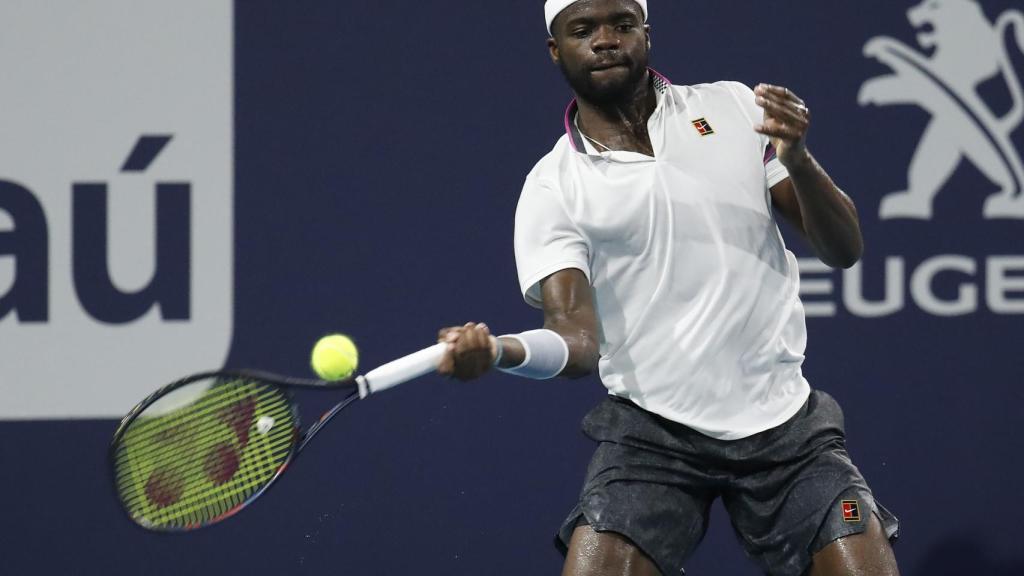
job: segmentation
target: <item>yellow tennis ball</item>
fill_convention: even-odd
[[[320,378],[330,381],[341,380],[351,376],[358,366],[358,351],[352,340],[347,336],[340,334],[333,334],[321,338],[316,344],[312,352],[311,361],[312,368]]]

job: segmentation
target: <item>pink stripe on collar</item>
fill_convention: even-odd
[[[573,134],[571,123],[571,118],[573,113],[577,107],[577,101],[574,97],[569,103],[565,111],[564,120],[564,127],[570,143],[574,151],[580,152],[576,145]]]
[[[652,68],[648,67],[648,71],[656,77],[656,78],[660,79],[663,84],[663,86],[659,89],[663,91],[666,88],[671,85],[671,81],[665,76]]]

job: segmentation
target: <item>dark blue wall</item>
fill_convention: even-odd
[[[428,344],[441,326],[479,319],[501,333],[536,327],[541,317],[519,299],[512,250],[513,213],[524,176],[561,134],[561,115],[570,94],[546,55],[541,3],[368,1],[288,3],[248,0],[236,3],[236,241],[235,336],[228,364],[305,375],[310,345],[323,333],[342,330],[356,336],[367,367]],[[985,306],[984,262],[989,256],[1024,254],[1024,220],[981,218],[983,200],[996,188],[971,162],[963,162],[936,201],[932,220],[879,219],[881,196],[905,186],[906,170],[929,116],[918,107],[860,107],[856,96],[863,82],[888,70],[860,54],[866,40],[882,34],[914,42],[903,0],[743,2],[653,0],[653,66],[679,84],[727,79],[788,85],[804,97],[814,112],[811,149],[859,206],[867,245],[864,267],[868,295],[881,297],[883,259],[899,255],[912,267],[936,254],[963,254],[979,262],[980,310],[954,318],[925,314],[909,300],[904,311],[881,318],[859,318],[840,306],[836,317],[811,319],[806,374],[811,384],[836,396],[846,411],[850,450],[881,501],[901,516],[903,533],[897,552],[904,574],[1023,574],[1016,490],[1023,466],[1021,316],[991,313]],[[191,574],[555,574],[562,560],[551,545],[552,534],[576,497],[591,447],[578,431],[580,417],[605,393],[597,379],[537,383],[495,374],[470,385],[429,377],[354,407],[324,432],[268,496],[229,522],[185,536],[153,535],[134,527],[117,507],[107,474],[105,452],[114,421],[0,423],[0,574]],[[687,571],[691,574],[756,574],[718,511],[712,529]],[[984,88],[993,108],[1005,111],[1011,101],[999,84]],[[951,298],[963,276],[943,275],[935,292]],[[1019,2],[992,0],[982,3],[990,20]],[[806,247],[787,231],[791,249],[806,256]],[[1023,57],[1014,49],[1016,71],[1024,74]],[[1015,131],[1016,149],[1024,152],[1024,136]]]

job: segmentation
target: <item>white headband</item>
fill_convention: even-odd
[[[552,23],[556,16],[569,6],[579,0],[547,0],[545,4],[545,14],[548,33],[552,33],[551,29]],[[635,0],[636,3],[640,5],[644,14],[645,23],[648,17],[648,13],[647,0]]]

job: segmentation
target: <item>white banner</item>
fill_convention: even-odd
[[[0,7],[0,185],[0,419],[118,417],[158,385],[194,371],[222,366],[230,348],[233,316],[233,14],[230,0],[123,1],[95,0],[53,3],[34,0],[4,0]]]

